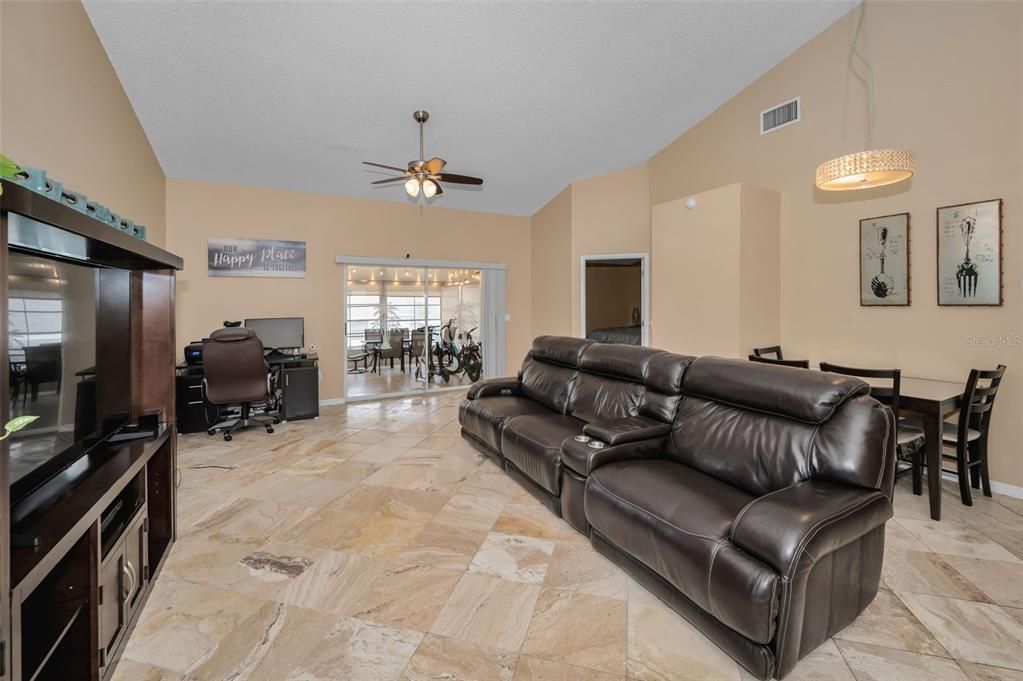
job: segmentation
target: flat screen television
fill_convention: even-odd
[[[47,482],[67,472],[130,419],[130,271],[90,265],[11,248],[8,254],[7,304],[8,308],[8,343],[11,416],[34,415],[38,419],[9,438],[11,504],[15,507]]]

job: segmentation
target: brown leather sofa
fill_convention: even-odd
[[[516,378],[483,380],[473,385],[459,408],[463,437],[492,458],[544,504],[583,533],[589,534],[583,506],[586,463],[577,464],[584,471],[578,472],[562,464],[567,456],[582,462],[596,450],[572,438],[585,434],[603,438],[609,445],[601,451],[606,459],[638,457],[665,445],[681,392],[681,377],[692,358],[639,346],[597,343],[577,338],[540,336],[534,342]]]
[[[459,410],[464,437],[504,464],[507,471],[589,537],[593,545],[695,625],[758,678],[784,677],[797,661],[854,620],[877,594],[883,556],[885,522],[890,518],[894,468],[894,425],[891,411],[870,397],[865,382],[833,374],[709,357],[693,359],[645,348],[590,343],[575,339],[542,336],[535,341],[517,379],[496,379],[475,384]],[[582,431],[609,444],[600,450],[572,439]]]

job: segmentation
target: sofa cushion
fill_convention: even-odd
[[[569,406],[569,414],[587,422],[599,420],[616,420],[635,415],[644,389],[642,384],[588,373],[581,371],[576,377]]]
[[[501,453],[501,434],[508,420],[514,417],[522,415],[552,413],[549,409],[534,401],[524,397],[506,396],[494,396],[468,400],[463,400],[460,406],[460,422],[463,429],[496,452]]]
[[[670,423],[674,419],[680,398],[684,372],[695,358],[666,352],[661,352],[649,358],[643,378],[646,389],[641,399],[638,409],[638,414]]]
[[[571,416],[549,413],[548,414],[519,416],[507,421],[502,436],[501,451],[504,457],[543,488],[555,495],[559,494],[561,466],[560,455],[561,444],[567,438],[582,434],[585,423]]]
[[[611,542],[661,576],[696,604],[731,628],[757,643],[768,643],[772,638],[777,618],[777,592],[780,579],[774,570],[736,548],[729,540],[729,534],[736,517],[754,498],[741,490],[679,463],[665,460],[637,460],[609,464],[594,470],[588,479],[585,494],[586,517],[592,527]]]
[[[668,453],[670,457],[758,497],[812,478],[873,488],[885,487],[892,474],[885,451],[889,431],[894,432],[884,408],[865,393],[870,389],[864,382],[829,373],[712,357],[696,359],[683,375],[683,396],[674,425]]]

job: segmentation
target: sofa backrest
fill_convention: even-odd
[[[647,347],[619,344],[594,343],[584,350],[580,363],[580,370],[574,383],[569,404],[569,414],[587,422],[619,419],[638,414],[670,423],[674,417],[681,394],[682,375],[693,358]]]
[[[584,339],[556,336],[540,336],[535,338],[519,372],[522,391],[529,398],[561,414],[567,413],[573,386],[577,374],[582,353],[593,342]]]
[[[869,396],[869,385],[857,379],[814,371],[705,356],[694,361],[684,374],[682,399],[673,427],[667,455],[758,497],[810,478],[890,491],[894,473],[894,425],[891,411]]]
[[[672,422],[680,398],[682,379],[685,369],[694,358],[645,347],[620,344],[607,344],[569,337],[541,336],[535,339],[519,373],[525,395],[562,414],[569,414],[587,422],[618,419],[639,414],[667,422]]]

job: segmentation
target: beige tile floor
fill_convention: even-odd
[[[254,429],[228,443],[199,434],[180,438],[180,534],[117,670],[118,681],[328,681],[481,681],[744,680],[750,677],[691,626],[594,551],[584,539],[458,438],[457,393],[327,408],[319,420],[283,424],[273,436]],[[930,522],[925,501],[900,485],[896,495],[896,518],[889,524],[883,588],[870,608],[852,625],[803,660],[789,678],[799,680],[896,680],[1023,681],[1023,502],[1009,498],[979,499],[971,509],[961,506],[952,487],[946,488],[946,520]]]

